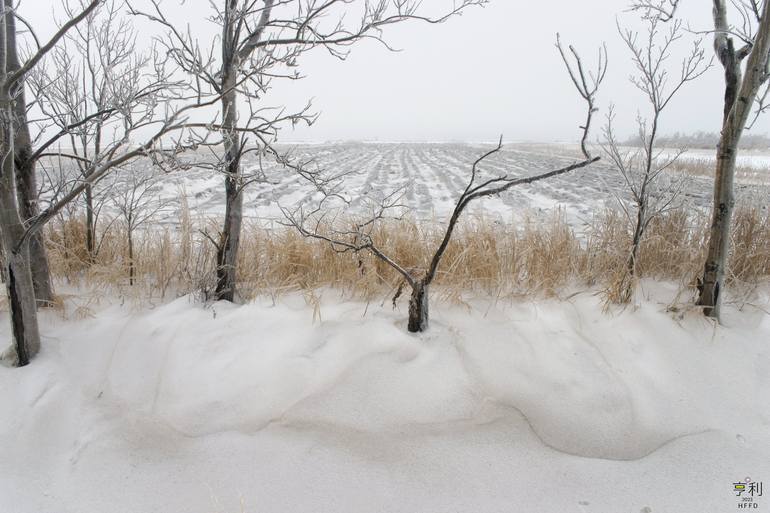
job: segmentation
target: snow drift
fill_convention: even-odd
[[[476,304],[477,309],[438,306],[430,332],[417,336],[405,333],[405,313],[349,301],[323,300],[320,323],[299,295],[273,305],[266,301],[240,306],[221,304],[205,307],[185,297],[151,310],[134,311],[126,306],[104,306],[95,318],[67,321],[50,312],[44,319],[44,351],[27,369],[0,369],[0,511],[39,512],[392,511],[671,511],[728,511],[735,507],[730,483],[747,475],[770,478],[770,316],[755,312],[733,312],[727,328],[716,328],[700,316],[666,313],[666,303],[648,299],[634,309],[603,316],[598,298],[586,293],[571,300],[505,305]],[[7,343],[7,317],[3,316],[3,343]]]

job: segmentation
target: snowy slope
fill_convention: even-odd
[[[472,300],[471,309],[435,304],[432,329],[419,337],[405,333],[405,312],[338,299],[338,293],[326,290],[317,313],[299,295],[241,306],[219,304],[206,308],[185,298],[147,310],[105,303],[84,320],[48,312],[43,320],[44,350],[32,366],[19,370],[0,368],[0,512],[9,513],[420,512],[557,512],[598,513],[729,512],[738,507],[732,483],[748,476],[770,484],[770,316],[750,308],[729,312],[728,327],[716,328],[693,311],[681,316],[665,311],[676,287],[649,284],[638,308],[603,315],[597,296],[585,293],[568,300],[493,305]],[[2,314],[0,343],[8,344],[8,319]],[[769,497],[757,499],[764,510],[770,508]]]

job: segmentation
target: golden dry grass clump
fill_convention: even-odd
[[[680,158],[673,162],[670,169],[673,171],[685,173],[691,175],[711,178],[714,177],[715,169],[712,159],[706,158],[689,158]],[[761,183],[766,183],[769,169],[765,166],[754,166],[745,164],[737,163],[735,169],[735,179],[744,182],[752,183],[756,182]]]

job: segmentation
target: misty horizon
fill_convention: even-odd
[[[597,49],[606,42],[609,55],[609,71],[597,99],[599,108],[590,140],[596,142],[610,105],[615,105],[617,134],[624,140],[633,137],[637,115],[649,117],[643,95],[627,80],[634,70],[616,24],[636,30],[644,30],[637,14],[625,12],[625,5],[611,0],[592,0],[578,4],[565,0],[556,0],[545,5],[492,2],[483,8],[470,9],[440,25],[409,23],[384,29],[383,37],[397,52],[388,51],[380,42],[364,41],[354,47],[344,62],[317,48],[299,59],[303,80],[277,80],[265,98],[264,103],[298,110],[312,99],[312,112],[320,114],[313,126],[284,127],[279,134],[279,142],[312,142],[348,140],[430,142],[492,142],[502,135],[505,141],[526,142],[577,142],[583,103],[571,85],[555,46],[556,34],[560,32],[563,44],[573,44],[590,67],[595,63]],[[682,90],[661,120],[661,134],[718,132],[721,126],[721,107],[724,88],[721,67],[713,66],[706,74]],[[693,33],[711,28],[710,10],[689,2],[681,6],[679,13],[691,28],[672,56],[671,69],[676,70],[680,59],[695,39],[701,38],[708,59],[713,58],[711,35]],[[212,44],[205,39],[216,37],[216,28],[204,20],[209,10],[208,2],[163,1],[164,8],[182,23],[190,23],[204,49]],[[20,10],[42,39],[50,35],[63,15],[53,0],[37,3],[22,2]],[[140,24],[144,41],[161,34],[152,24]],[[765,116],[750,133],[768,134],[770,123]],[[145,0],[136,0],[136,8],[144,7]]]

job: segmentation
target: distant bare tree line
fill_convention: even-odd
[[[676,132],[666,135],[659,135],[657,139],[658,144],[662,147],[677,149],[681,148],[692,149],[702,149],[713,150],[717,147],[720,138],[720,134],[716,132],[697,131],[690,133]],[[764,134],[758,134],[751,133],[744,134],[740,141],[739,148],[747,150],[765,150],[770,149],[770,137]],[[633,147],[641,145],[641,139],[635,134],[634,136],[623,141],[623,145]]]

